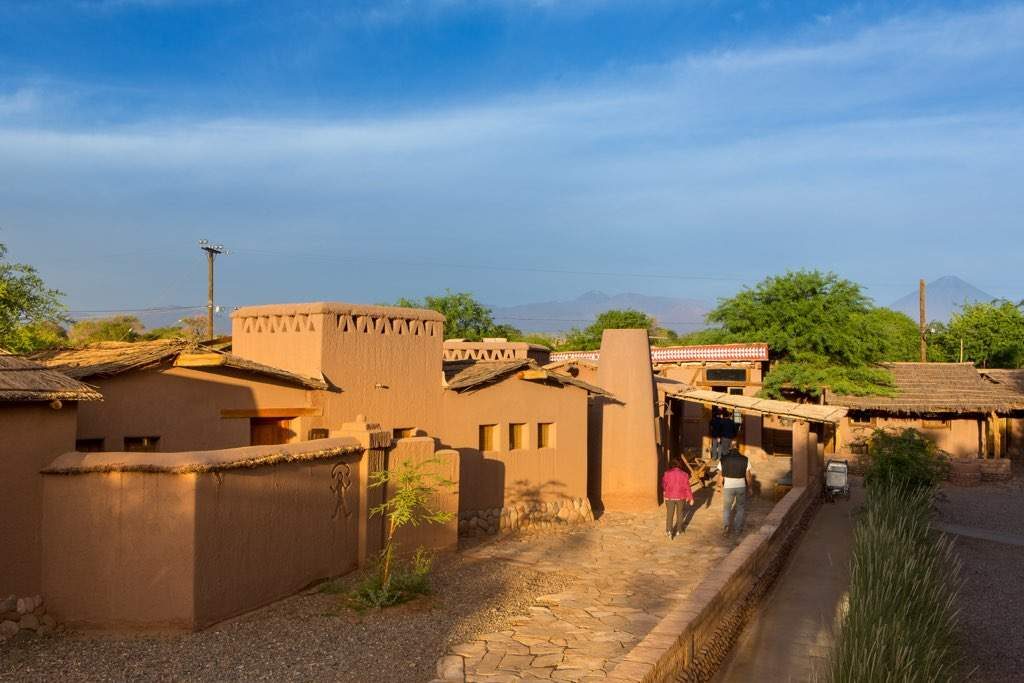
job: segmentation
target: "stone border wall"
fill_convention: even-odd
[[[626,656],[624,660],[608,676],[608,681],[639,683],[670,681],[710,681],[728,653],[760,598],[766,593],[780,572],[791,548],[798,539],[820,500],[820,486],[795,487],[776,505],[758,530],[750,534],[729,554],[718,568],[706,577],[686,599],[661,620]]]
[[[589,500],[584,498],[569,498],[545,502],[523,502],[500,508],[459,513],[459,536],[478,536],[488,534],[495,534],[527,529],[548,528],[594,521],[594,516]]]
[[[31,631],[40,635],[44,635],[56,629],[57,624],[53,617],[47,614],[43,599],[40,595],[18,598],[14,594],[0,601],[0,643],[15,636],[20,632]]]

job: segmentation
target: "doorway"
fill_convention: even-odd
[[[250,445],[276,445],[289,443],[295,440],[296,433],[292,428],[292,422],[294,418],[270,418],[252,417],[250,421]]]

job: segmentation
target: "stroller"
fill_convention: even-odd
[[[837,496],[841,496],[848,500],[850,497],[849,466],[846,461],[829,459],[825,465],[825,482],[824,495],[829,502],[834,502]]]

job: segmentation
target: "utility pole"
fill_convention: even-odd
[[[926,312],[926,284],[924,279],[920,279],[919,284],[919,313],[920,335],[920,362],[925,363],[927,361],[926,323],[927,325]]]
[[[208,260],[208,293],[207,316],[207,338],[211,340],[214,338],[214,313],[215,309],[214,302],[214,262],[216,255],[226,253],[223,244],[213,244],[203,238],[199,243],[200,248],[206,252]]]

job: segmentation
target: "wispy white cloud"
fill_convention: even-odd
[[[5,206],[7,223],[35,233],[25,238],[79,253],[95,249],[97,229],[112,239],[127,240],[144,224],[148,241],[177,239],[181,226],[218,226],[217,239],[286,250],[314,244],[344,244],[351,254],[403,253],[442,260],[456,247],[464,260],[526,259],[567,252],[603,270],[621,270],[626,262],[664,272],[683,262],[707,269],[728,254],[730,269],[756,273],[805,264],[856,270],[868,278],[891,281],[908,262],[899,240],[914,241],[915,267],[939,269],[932,276],[956,269],[973,248],[963,233],[981,226],[1008,245],[995,253],[985,245],[984,272],[1012,272],[1021,255],[1014,220],[1024,212],[1019,159],[1024,157],[1024,78],[1015,66],[1024,62],[1024,11],[1018,4],[970,14],[935,14],[888,22],[845,37],[798,45],[711,53],[604,79],[585,88],[524,93],[478,104],[392,117],[319,121],[260,120],[152,121],[114,129],[68,131],[9,125],[0,129],[0,205]],[[354,277],[343,296],[373,300],[421,292],[423,272],[394,274],[393,283]],[[248,302],[280,297],[280,282],[239,271],[233,296]],[[541,278],[527,283],[483,282],[476,288],[490,300],[524,298],[558,282]],[[461,273],[431,274],[430,288],[467,286]],[[111,296],[102,282],[54,283],[94,289],[92,301]],[[635,287],[636,282],[612,283],[607,288]]]

